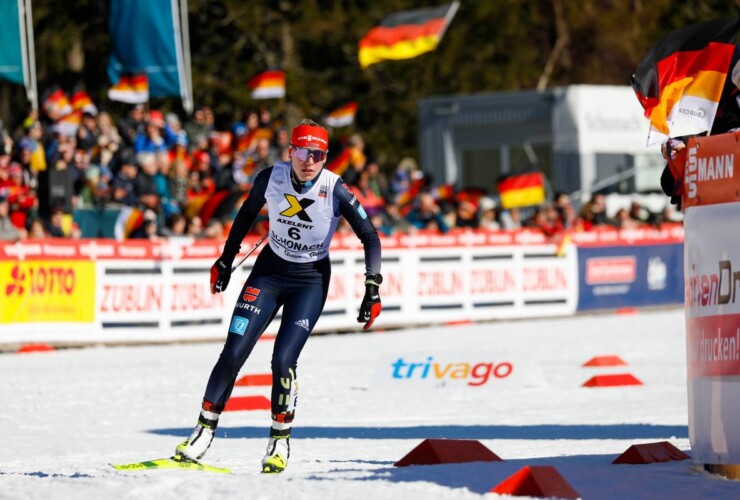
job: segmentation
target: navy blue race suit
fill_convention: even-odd
[[[285,414],[291,406],[291,388],[296,377],[298,357],[322,311],[326,300],[331,273],[330,259],[327,255],[313,262],[292,262],[282,257],[268,245],[261,251],[236,303],[224,347],[208,381],[204,399],[204,407],[220,413],[230,396],[237,376],[259,338],[282,306],[282,317],[275,341],[272,359],[272,373],[273,377],[271,405],[272,414]],[[366,276],[374,276],[380,273],[381,250],[378,235],[356,198],[338,178],[333,188],[333,218],[345,217],[364,247]],[[226,242],[223,254],[230,263],[238,253],[241,243],[267,201],[265,196],[275,165],[261,172],[256,178],[250,194],[238,212]],[[334,176],[323,169],[312,182],[298,184],[293,180],[280,186],[286,197],[296,200],[323,176]],[[271,231],[271,237],[277,248],[283,251],[280,241]],[[305,231],[311,225],[287,221]],[[294,212],[299,215],[301,208],[296,201]],[[329,240],[336,224],[335,219],[328,235]]]

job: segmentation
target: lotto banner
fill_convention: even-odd
[[[688,207],[685,214],[685,270],[684,287],[686,314],[686,339],[689,413],[689,433],[694,461],[711,464],[740,464],[740,427],[736,424],[740,409],[740,285],[740,240],[735,229],[740,218],[740,203],[738,199],[739,176],[734,175],[734,166],[740,134],[728,134],[690,141],[686,170],[684,205]]]
[[[2,290],[3,305],[0,309],[0,323],[93,322],[95,313],[95,263],[90,261],[56,260],[28,261],[0,262],[0,290]]]

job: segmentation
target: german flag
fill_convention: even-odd
[[[407,191],[399,194],[396,204],[398,205],[400,214],[405,217],[413,208],[413,203],[417,196],[425,186],[429,180],[424,177],[419,177],[412,182]]]
[[[281,98],[285,96],[286,90],[286,81],[285,72],[281,70],[269,70],[256,75],[248,81],[248,86],[251,92],[252,99],[258,99]]]
[[[358,103],[354,101],[346,104],[338,108],[327,115],[325,119],[326,125],[337,128],[353,124],[358,107]]]
[[[205,204],[211,197],[211,192],[203,192],[205,193],[200,193],[189,195],[185,202],[184,213],[187,218],[191,219],[195,216],[199,216],[200,211]]]
[[[56,121],[52,126],[52,130],[62,135],[70,137],[75,136],[82,122],[82,110],[75,110]]]
[[[556,256],[559,257],[565,257],[566,255],[567,249],[570,244],[572,240],[571,234],[571,230],[567,230],[559,236],[559,241],[557,241]]]
[[[515,208],[527,206],[539,205],[545,201],[544,175],[540,172],[534,172],[532,173],[526,173],[508,177],[498,182],[497,186],[503,209]]]
[[[735,40],[740,29],[740,17],[713,20],[690,25],[671,32],[655,44],[639,64],[632,78],[632,86],[651,124],[651,128],[648,138],[648,146],[666,142],[670,136],[681,136],[703,132],[711,129],[715,117],[735,46]]]
[[[114,226],[114,233],[117,240],[121,241],[128,238],[130,234],[141,226],[144,220],[144,214],[142,210],[128,206],[124,206],[120,211]]]
[[[467,188],[461,190],[455,194],[455,200],[458,202],[467,201],[473,203],[477,208],[479,204],[480,198],[484,197],[487,193],[484,189],[480,188]]]
[[[73,110],[78,111],[89,114],[94,116],[98,114],[98,110],[88,93],[83,89],[78,89],[73,92],[71,99],[71,103]]]
[[[49,94],[43,105],[45,112],[54,119],[58,117],[65,116],[73,111],[72,107],[66,94],[62,89],[56,89]]]
[[[326,164],[326,168],[330,171],[340,176],[343,174],[350,165],[351,161],[351,151],[349,147],[343,149],[339,154]]]
[[[149,91],[148,78],[146,73],[132,75],[122,75],[119,80],[109,89],[108,94],[109,99],[130,104],[142,104],[148,102],[149,98]]]
[[[233,219],[232,212],[239,208],[248,195],[247,191],[223,189],[214,193],[208,198],[200,209],[199,215],[203,224],[207,224],[212,219],[228,218],[229,220]]]
[[[363,69],[373,64],[386,60],[399,60],[412,58],[435,49],[439,43],[459,6],[459,2],[455,1],[451,4],[428,8],[396,12],[387,16],[377,25],[368,32],[359,42],[359,62]]]
[[[148,77],[146,73],[142,73],[140,74],[135,74],[130,77],[131,86],[134,92],[141,96],[145,96],[146,100],[148,100],[149,94],[149,86]]]
[[[452,200],[455,196],[455,190],[453,184],[443,184],[445,185],[438,186],[435,191],[435,195],[436,199],[441,200]]]

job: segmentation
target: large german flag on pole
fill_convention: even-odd
[[[740,26],[740,17],[719,19],[690,25],[671,32],[653,46],[639,64],[632,78],[632,86],[651,123],[648,145],[663,143],[671,137],[700,133],[711,129],[728,72]]]
[[[459,6],[459,2],[455,1],[451,4],[427,8],[397,12],[387,16],[377,25],[368,32],[359,42],[359,62],[363,69],[375,63],[390,59],[397,60],[413,58],[423,53],[434,50],[439,43]]]

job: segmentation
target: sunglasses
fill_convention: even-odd
[[[301,148],[293,148],[293,155],[298,159],[303,162],[308,161],[309,156],[313,158],[314,162],[317,163],[322,161],[326,159],[328,151],[321,150],[317,149]]]

